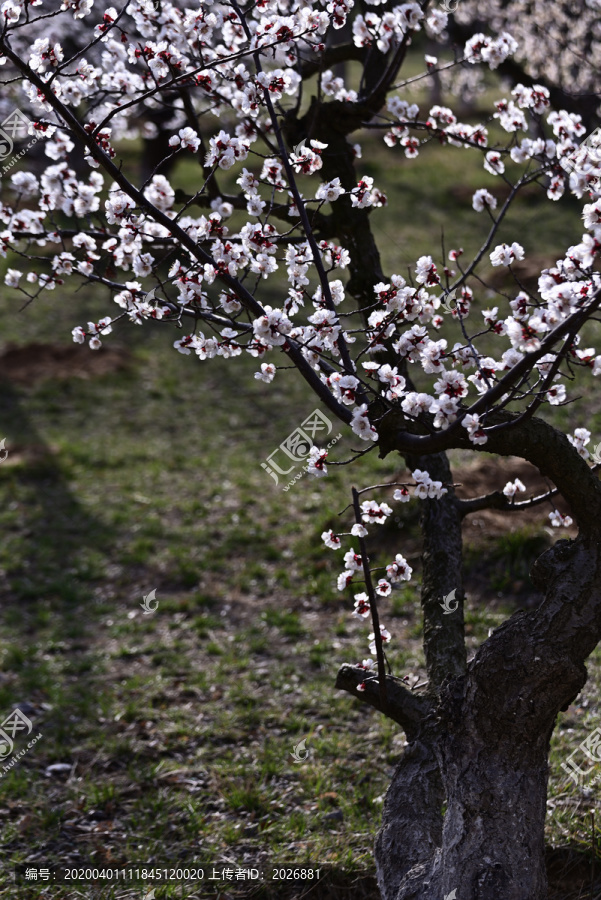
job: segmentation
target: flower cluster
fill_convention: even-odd
[[[369,561],[361,551],[351,548],[344,553],[344,570],[337,578],[338,590],[343,591],[355,584],[357,578],[372,586],[373,599],[390,597],[395,584],[411,580],[413,570],[401,553],[397,553],[393,561],[385,566],[386,577],[379,577],[374,583],[371,577],[376,570],[372,570],[369,566]],[[327,547],[334,550],[343,550],[343,537],[348,536],[362,539],[368,535],[366,524],[384,525],[393,512],[392,508],[385,502],[367,499],[358,506],[360,521],[354,522],[349,535],[337,534],[331,529],[323,532],[321,536],[322,540]],[[426,471],[416,470],[412,473],[413,479],[414,497],[421,499],[438,499],[448,492],[441,482],[432,480]],[[353,615],[362,620],[368,618],[372,612],[372,601],[368,592],[363,591],[354,594],[354,604]],[[401,485],[393,494],[395,500],[408,501],[410,497],[408,485]],[[376,655],[376,641],[373,631],[368,638],[370,653]],[[381,624],[382,643],[388,643],[391,639],[391,633]],[[372,669],[374,665],[373,661],[365,661],[360,665],[364,668]]]
[[[4,38],[31,70],[30,80],[4,55],[6,103],[26,117],[15,124],[14,138],[35,137],[45,157],[35,172],[17,168],[5,185],[0,210],[0,253],[6,260],[4,284],[30,301],[71,279],[103,286],[118,312],[72,328],[72,339],[97,351],[104,337],[132,325],[171,327],[174,350],[198,361],[252,356],[254,377],[263,385],[279,384],[278,370],[296,366],[327,408],[349,427],[366,454],[379,442],[384,453],[391,426],[414,437],[442,433],[441,445],[486,447],[495,430],[495,407],[511,402],[529,412],[570,403],[578,370],[601,376],[601,352],[585,345],[571,324],[594,316],[601,287],[601,146],[576,112],[551,108],[551,91],[533,77],[498,96],[486,122],[464,122],[452,105],[411,103],[394,92],[398,73],[391,71],[422,28],[430,41],[444,41],[449,18],[443,9],[426,9],[411,0],[392,7],[377,0],[360,9],[350,0],[262,0],[243,9],[227,1],[211,4],[141,0],[95,12],[92,0],[5,1],[2,6]],[[363,121],[399,159],[403,173],[427,146],[436,144],[477,159],[486,186],[474,185],[470,204],[491,230],[484,249],[470,261],[433,245],[397,272],[362,272],[369,253],[350,226],[359,221],[367,236],[388,199],[360,163],[361,147],[347,139]],[[581,204],[583,224],[578,238],[541,272],[536,289],[520,285],[521,263],[535,264],[536,249],[500,231],[510,201],[533,176],[555,203],[566,193]],[[428,77],[456,68],[467,85],[477,69],[496,69],[514,53],[543,73],[540,50],[510,36],[515,0],[480,13],[501,23],[494,36],[477,31],[449,67],[430,54],[423,60]],[[329,67],[330,34],[347,26],[352,55],[372,61],[379,52],[387,61],[370,97],[371,76],[347,83]],[[153,159],[136,187],[122,149],[129,142],[156,142],[164,156],[158,166]],[[448,489],[417,469],[412,482],[395,490],[394,500],[440,499]],[[370,525],[386,522],[392,508],[371,500],[363,503],[351,535],[361,541]],[[410,577],[411,569],[398,557],[375,582],[374,596],[387,597],[396,581]],[[352,549],[338,583],[343,588],[365,574],[366,560]],[[307,469],[318,478],[327,474],[327,451],[311,447]],[[587,460],[590,432],[578,427],[569,438],[575,453]],[[455,19],[465,24],[479,19],[477,0],[461,0]],[[601,41],[586,9],[581,20],[589,25],[591,65],[599,59]],[[503,489],[509,501],[524,489],[518,478]],[[574,77],[582,90],[583,63],[573,61]],[[566,72],[565,55],[556,63],[548,53],[546,62]],[[550,15],[538,0],[533,5],[544,22]],[[372,602],[358,595],[361,618]],[[503,282],[493,302],[487,288]],[[338,546],[341,538],[329,532],[328,546]],[[582,39],[581,22],[574,24],[576,42]],[[518,172],[508,200],[504,189]],[[199,178],[185,179],[194,165]],[[306,104],[309,78],[313,100]]]
[[[568,528],[573,522],[572,518],[568,515],[564,515],[556,509],[548,515],[552,526],[555,527],[564,527]]]
[[[576,449],[579,455],[584,459],[589,459],[590,455],[586,448],[586,444],[590,443],[591,433],[587,428],[576,428],[573,435],[568,434],[567,436],[569,441]]]
[[[91,141],[111,157],[119,140],[154,136],[151,119],[141,125],[124,111],[172,78],[188,79],[192,108],[177,103],[169,127],[169,154],[195,154],[205,178],[199,195],[208,212],[195,215],[190,199],[180,200],[168,174],[153,174],[140,195],[94,171],[86,182],[68,167],[73,144],[66,132],[44,123],[47,153],[53,161],[40,178],[20,172],[11,181],[23,196],[39,197],[39,210],[3,206],[2,253],[16,244],[21,233],[35,233],[40,246],[56,241],[51,211],[59,209],[82,220],[81,232],[67,239],[49,274],[7,272],[6,283],[24,291],[27,282],[52,290],[58,276],[86,275],[106,282],[103,252],[117,271],[133,270],[137,282],[110,280],[114,298],[132,323],[193,317],[200,327],[173,342],[176,349],[201,359],[234,358],[246,352],[261,360],[256,379],[271,385],[279,365],[275,354],[294,354],[315,371],[334,401],[351,414],[346,420],[356,435],[369,444],[378,440],[377,423],[370,420],[369,403],[375,397],[440,431],[460,421],[475,447],[486,443],[487,413],[474,414],[469,407],[527,354],[536,352],[547,335],[593,296],[601,277],[593,270],[601,248],[601,195],[584,204],[582,240],[540,276],[538,301],[517,290],[505,311],[499,305],[483,312],[486,329],[498,337],[498,353],[479,353],[475,335],[438,338],[453,270],[434,253],[417,257],[409,281],[394,272],[376,285],[367,327],[359,339],[349,316],[344,282],[331,273],[352,263],[350,250],[329,240],[316,241],[303,224],[326,203],[371,212],[387,202],[371,175],[359,177],[354,187],[325,171],[324,160],[333,152],[319,136],[298,134],[297,143],[285,152],[274,138],[273,104],[297,103],[303,79],[296,66],[296,48],[304,47],[319,55],[327,27],[342,28],[353,5],[349,3],[260,5],[241,16],[227,5],[177,13],[168,0],[160,13],[144,0],[134,0],[122,23],[113,7],[103,12],[99,46],[77,59],[77,79],[62,76],[63,44],[33,30],[28,60],[39,74],[53,73],[55,92],[69,106],[89,105],[100,90],[103,98],[84,124]],[[585,130],[577,114],[551,110],[547,87],[519,85],[495,103],[494,118],[511,141],[507,147],[491,146],[485,125],[462,122],[450,106],[435,104],[425,111],[391,92],[386,101],[385,144],[403,149],[409,164],[429,138],[480,154],[486,171],[503,175],[507,161],[526,167],[534,163],[550,174],[553,199],[566,187],[582,198],[588,172],[564,171],[558,164],[577,152]],[[353,16],[353,41],[360,47],[375,46],[385,53],[425,26],[430,36],[443,35],[448,15],[439,9],[425,14],[410,1],[385,12],[375,8]],[[467,42],[463,56],[470,64],[495,67],[518,48],[504,32],[495,39],[478,33]],[[354,106],[358,93],[326,67],[318,81],[325,102]],[[153,277],[165,251],[174,259],[162,292],[170,304],[147,302],[144,279]],[[464,280],[453,293],[452,320],[466,324],[480,287]],[[278,302],[262,303],[251,282],[268,282],[286,270],[289,293]],[[518,241],[507,241],[488,253],[492,267],[512,267],[527,255]],[[561,371],[544,387],[543,402],[558,406],[571,398]],[[475,190],[472,207],[493,217],[499,201],[490,189]],[[601,375],[601,354],[574,346],[574,361]],[[22,86],[39,119],[52,107],[27,83]],[[78,21],[89,13],[87,2],[64,2],[64,16]],[[404,365],[418,367],[427,378],[415,391],[402,373]],[[240,194],[225,194],[218,177],[231,169]],[[214,132],[200,136],[207,113],[218,117],[229,111]],[[102,215],[105,238],[83,223],[89,213]],[[11,0],[5,11],[9,29],[21,5]],[[531,117],[545,122],[546,134],[532,137]],[[585,169],[595,153],[581,149],[578,164]],[[311,472],[325,474],[323,456],[311,461]],[[397,358],[382,364],[370,361],[384,350]],[[104,167],[88,147],[89,165]],[[254,65],[253,50],[260,54],[261,68]],[[427,68],[436,68],[436,59],[428,57]],[[76,341],[86,329],[74,329]],[[101,209],[99,193],[107,190]]]
[[[524,492],[526,489],[524,485],[521,480],[516,478],[513,482],[507,482],[503,489],[503,493],[505,497],[513,501],[515,497],[518,492]]]

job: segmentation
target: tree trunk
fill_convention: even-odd
[[[546,900],[547,890],[544,856],[544,825],[546,809],[547,759],[552,725],[543,734],[533,735],[526,722],[519,735],[495,717],[493,707],[489,721],[477,724],[470,719],[451,721],[451,731],[438,730],[437,754],[440,758],[440,770],[432,764],[433,753],[418,739],[409,745],[396,771],[385,801],[382,826],[376,842],[376,863],[382,900],[442,900],[455,890],[459,900]],[[447,805],[443,823],[439,770]]]
[[[587,681],[583,661],[598,641],[601,630],[601,577],[600,542],[579,537],[576,541],[560,541],[538,559],[532,570],[533,582],[547,593],[538,610],[517,613],[492,633],[467,666],[467,673],[444,682],[437,701],[418,724],[412,723],[411,741],[396,771],[384,805],[382,826],[376,842],[376,867],[383,900],[443,900],[455,890],[457,900],[547,900],[544,842],[549,743],[558,712],[573,701]],[[446,804],[443,818],[438,776]]]

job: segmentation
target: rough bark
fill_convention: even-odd
[[[379,888],[384,900],[395,900],[402,885],[414,884],[419,891],[423,878],[428,877],[430,861],[437,853],[442,840],[444,792],[438,763],[431,742],[417,738],[409,743],[398,765],[386,795],[383,813],[383,822],[376,839],[375,852]]]
[[[553,549],[538,566],[538,585],[546,584],[547,595],[539,610],[515,615],[491,635],[467,667],[467,673],[444,684],[435,714],[425,721],[418,737],[411,743],[397,769],[385,803],[382,828],[375,846],[379,881],[384,900],[438,900],[456,888],[458,897],[478,900],[545,900],[547,887],[544,863],[544,838],[549,741],[557,715],[578,694],[587,679],[583,660],[601,636],[601,564],[599,542],[580,538],[569,548]],[[428,839],[421,838],[419,855],[412,843],[415,823],[429,822]],[[442,825],[440,793],[436,790],[439,776],[447,807]],[[422,759],[423,770],[412,768],[411,760]]]
[[[601,636],[601,489],[597,478],[563,435],[541,420],[534,419],[495,434],[487,448],[500,453],[519,455],[534,463],[559,486],[583,526],[576,541],[559,541],[536,562],[531,576],[546,597],[537,610],[517,613],[495,631],[479,649],[464,674],[443,683],[435,715],[426,720],[415,744],[425,745],[424,758],[430,751],[436,758],[447,808],[436,849],[417,857],[411,840],[406,848],[404,838],[412,832],[403,798],[408,791],[414,801],[411,815],[416,822],[440,815],[440,803],[431,795],[412,793],[412,769],[401,761],[386,799],[382,828],[376,846],[379,882],[384,900],[438,900],[456,889],[458,898],[478,900],[545,900],[547,891],[544,858],[544,838],[549,742],[558,712],[575,698],[587,680],[584,662]],[[509,422],[509,413],[498,418]],[[429,830],[436,844],[435,829]]]
[[[417,735],[424,718],[431,713],[432,709],[430,702],[424,697],[410,691],[401,680],[390,675],[386,677],[387,699],[386,709],[382,704],[379,690],[376,679],[366,681],[366,673],[364,669],[348,665],[343,665],[337,674],[336,688],[348,691],[355,695],[359,684],[365,683],[365,689],[361,695],[361,700],[381,712],[385,712],[387,716],[402,726],[408,735]]]
[[[426,667],[429,681],[428,694],[435,695],[445,680],[465,673],[466,655],[464,636],[461,513],[455,498],[451,468],[446,454],[442,453],[419,458],[407,457],[407,462],[411,470],[419,469],[428,471],[432,479],[440,481],[447,485],[447,494],[439,500],[424,500],[421,506],[420,523],[423,541],[422,550],[422,577],[421,600],[424,626],[423,639]],[[445,612],[441,601],[454,591],[455,595],[450,604],[450,609],[457,603],[457,609],[451,613]]]

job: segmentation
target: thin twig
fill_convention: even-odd
[[[378,675],[380,698],[384,713],[387,708],[386,677],[384,653],[378,613],[376,596],[369,567],[366,545],[363,537],[359,537],[359,543],[363,567],[364,578],[369,599],[374,635],[378,668]],[[353,485],[352,492],[356,524],[362,524],[359,502],[359,493]]]

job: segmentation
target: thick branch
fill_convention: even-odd
[[[601,525],[601,484],[596,475],[570,442],[565,434],[537,416],[515,425],[517,414],[506,411],[493,411],[489,417],[490,424],[505,424],[506,428],[491,433],[487,443],[481,446],[474,445],[470,440],[465,429],[460,429],[447,441],[440,441],[441,434],[421,437],[406,434],[406,422],[400,412],[395,410],[379,422],[378,429],[380,437],[381,457],[394,450],[406,455],[408,446],[421,446],[422,442],[428,446],[442,443],[445,448],[477,450],[525,459],[537,467],[543,476],[549,478],[568,503],[580,527],[596,533]]]
[[[317,73],[333,67],[339,64],[352,60],[362,62],[366,54],[366,48],[362,47],[358,47],[350,43],[345,43],[332,46],[323,50],[315,60],[307,60],[302,62],[296,69],[304,80]]]
[[[344,690],[350,693],[356,698],[364,702],[383,713],[403,727],[407,735],[411,737],[416,734],[424,719],[428,716],[432,709],[430,702],[424,697],[411,692],[405,686],[401,680],[391,675],[386,676],[387,707],[383,710],[379,687],[376,680],[369,680],[369,675],[365,669],[345,664],[339,669],[336,680],[335,687],[340,690]],[[361,692],[357,691],[358,684],[365,683],[365,690]]]

